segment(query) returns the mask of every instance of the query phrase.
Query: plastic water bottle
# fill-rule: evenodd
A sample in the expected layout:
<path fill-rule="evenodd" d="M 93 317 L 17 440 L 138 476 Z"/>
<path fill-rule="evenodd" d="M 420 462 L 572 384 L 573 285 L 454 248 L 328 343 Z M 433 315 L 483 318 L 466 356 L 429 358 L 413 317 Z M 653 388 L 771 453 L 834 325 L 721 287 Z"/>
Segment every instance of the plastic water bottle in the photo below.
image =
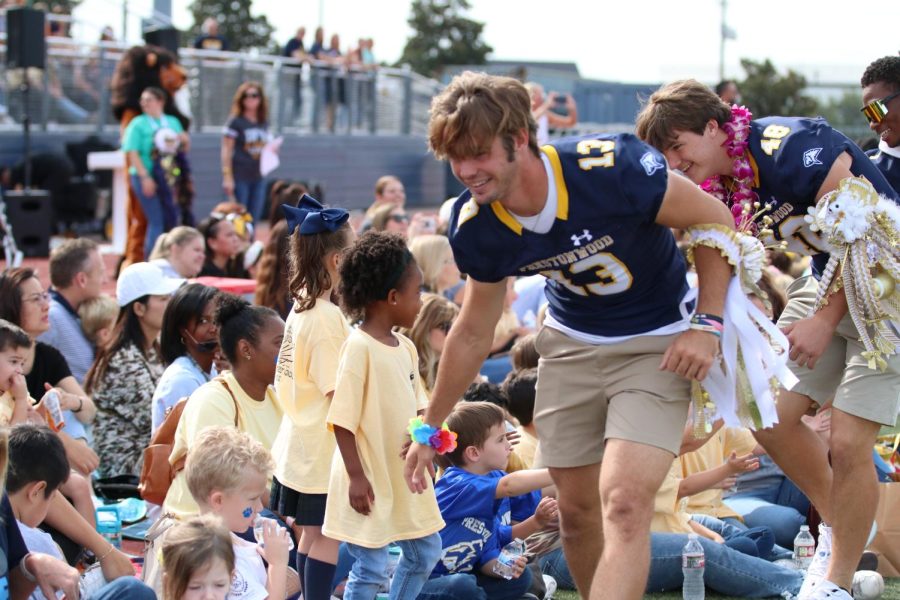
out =
<path fill-rule="evenodd" d="M 515 576 L 517 558 L 525 554 L 526 548 L 526 544 L 522 539 L 516 538 L 502 549 L 493 568 L 493 572 L 497 575 L 511 581 Z"/>
<path fill-rule="evenodd" d="M 265 544 L 263 539 L 263 535 L 265 526 L 268 522 L 272 522 L 276 526 L 276 530 L 281 530 L 283 529 L 277 521 L 257 514 L 253 522 L 253 526 L 254 536 L 259 546 L 265 549 Z M 289 538 L 289 551 L 294 549 L 294 542 L 291 535 Z"/>
<path fill-rule="evenodd" d="M 697 534 L 691 533 L 688 537 L 688 542 L 684 547 L 682 553 L 683 588 L 683 600 L 704 600 L 705 596 L 704 574 L 705 568 L 705 553 L 699 541 Z"/>
<path fill-rule="evenodd" d="M 122 537 L 122 522 L 115 506 L 101 506 L 96 509 L 96 529 L 99 534 L 117 549 L 121 549 Z"/>
<path fill-rule="evenodd" d="M 807 525 L 802 525 L 798 534 L 794 540 L 794 546 L 793 559 L 797 568 L 806 571 L 812 562 L 815 555 L 815 541 Z"/>
<path fill-rule="evenodd" d="M 399 563 L 401 558 L 401 548 L 395 544 L 391 544 L 388 549 L 387 578 L 392 579 Z"/>

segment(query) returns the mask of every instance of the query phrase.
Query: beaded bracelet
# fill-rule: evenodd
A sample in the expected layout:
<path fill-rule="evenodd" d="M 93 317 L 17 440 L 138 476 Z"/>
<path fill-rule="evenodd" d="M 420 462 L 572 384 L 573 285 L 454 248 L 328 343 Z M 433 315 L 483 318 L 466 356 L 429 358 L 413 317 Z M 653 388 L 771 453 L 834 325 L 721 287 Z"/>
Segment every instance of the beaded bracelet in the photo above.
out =
<path fill-rule="evenodd" d="M 715 315 L 711 315 L 703 313 L 698 313 L 692 316 L 689 327 L 690 329 L 702 331 L 709 333 L 721 338 L 724 330 L 723 319 Z"/>
<path fill-rule="evenodd" d="M 427 445 L 435 449 L 437 454 L 445 454 L 451 452 L 457 448 L 457 433 L 451 431 L 446 423 L 439 429 L 425 423 L 421 417 L 415 417 L 409 421 L 408 431 L 413 442 L 423 445 Z"/>

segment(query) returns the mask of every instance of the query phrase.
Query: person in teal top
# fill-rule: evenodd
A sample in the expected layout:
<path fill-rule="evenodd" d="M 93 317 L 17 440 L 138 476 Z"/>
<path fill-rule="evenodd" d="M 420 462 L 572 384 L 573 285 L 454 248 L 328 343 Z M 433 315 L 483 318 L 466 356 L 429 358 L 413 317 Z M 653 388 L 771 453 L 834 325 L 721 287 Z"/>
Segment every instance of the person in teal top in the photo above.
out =
<path fill-rule="evenodd" d="M 132 187 L 147 218 L 147 233 L 144 245 L 145 259 L 149 256 L 156 240 L 164 231 L 175 225 L 176 215 L 171 187 L 166 176 L 166 166 L 178 151 L 186 151 L 189 144 L 188 136 L 177 118 L 163 113 L 167 93 L 160 88 L 148 87 L 141 93 L 140 102 L 143 112 L 129 123 L 123 135 L 122 150 L 126 153 Z"/>

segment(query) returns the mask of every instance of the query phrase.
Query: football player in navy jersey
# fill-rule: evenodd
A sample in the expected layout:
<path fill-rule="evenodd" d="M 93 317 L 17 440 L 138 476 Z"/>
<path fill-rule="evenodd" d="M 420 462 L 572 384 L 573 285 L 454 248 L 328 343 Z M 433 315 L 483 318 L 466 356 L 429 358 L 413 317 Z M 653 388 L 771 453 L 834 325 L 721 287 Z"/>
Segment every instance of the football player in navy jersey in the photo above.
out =
<path fill-rule="evenodd" d="M 549 313 L 535 344 L 541 356 L 535 412 L 543 465 L 549 467 L 557 489 L 566 558 L 581 595 L 593 598 L 642 598 L 649 565 L 649 529 L 655 494 L 677 453 L 688 414 L 691 379 L 704 379 L 718 352 L 718 336 L 689 324 L 692 309 L 719 319 L 732 270 L 717 250 L 703 246 L 695 249 L 700 297 L 685 284 L 685 267 L 670 229 L 710 223 L 732 230 L 734 223 L 723 205 L 665 166 L 663 156 L 631 135 L 594 135 L 562 140 L 538 149 L 527 90 L 515 79 L 468 72 L 457 77 L 432 103 L 429 140 L 436 157 L 449 160 L 454 175 L 469 189 L 455 202 L 449 235 L 458 266 L 469 276 L 461 312 L 447 338 L 426 422 L 438 427 L 478 372 L 487 354 L 504 303 L 506 277 L 541 273 L 548 278 Z M 408 452 L 406 477 L 412 491 L 421 491 L 435 452 L 429 446 L 414 444 Z"/>
<path fill-rule="evenodd" d="M 800 381 L 790 391 L 780 390 L 778 401 L 779 425 L 754 434 L 778 465 L 809 497 L 828 524 L 820 528 L 819 547 L 799 597 L 849 600 L 852 577 L 869 534 L 877 504 L 877 488 L 871 449 L 882 424 L 894 426 L 900 401 L 900 357 L 892 355 L 884 372 L 870 369 L 848 311 L 844 290 L 831 295 L 825 308 L 812 313 L 818 283 L 814 277 L 800 278 L 789 287 L 789 301 L 778 323 L 789 339 L 790 368 Z M 637 135 L 665 153 L 670 167 L 678 169 L 698 185 L 719 181 L 725 202 L 743 186 L 749 186 L 762 204 L 770 203 L 771 233 L 794 251 L 815 256 L 814 264 L 827 257 L 822 239 L 804 220 L 808 208 L 846 177 L 865 176 L 880 194 L 897 201 L 896 194 L 879 170 L 857 145 L 820 118 L 766 117 L 741 126 L 737 122 L 746 109 L 726 105 L 707 87 L 693 79 L 667 84 L 651 96 L 637 119 Z M 831 402 L 830 467 L 827 450 L 801 418 L 815 405 L 823 406 Z M 740 176 L 734 165 L 743 156 L 748 160 L 751 172 Z"/>
<path fill-rule="evenodd" d="M 898 194 L 900 194 L 900 56 L 886 56 L 876 60 L 867 67 L 861 79 L 863 106 L 862 111 L 868 121 L 870 129 L 879 136 L 879 147 L 869 152 L 869 156 Z"/>

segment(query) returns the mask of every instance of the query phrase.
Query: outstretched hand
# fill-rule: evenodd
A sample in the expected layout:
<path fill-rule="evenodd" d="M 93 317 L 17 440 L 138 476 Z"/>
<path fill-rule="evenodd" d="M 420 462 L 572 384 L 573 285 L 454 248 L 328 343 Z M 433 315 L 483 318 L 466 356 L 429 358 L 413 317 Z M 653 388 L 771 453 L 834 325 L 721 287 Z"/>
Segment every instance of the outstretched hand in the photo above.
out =
<path fill-rule="evenodd" d="M 409 488 L 414 493 L 422 493 L 428 488 L 428 481 L 425 477 L 435 478 L 434 462 L 435 450 L 430 446 L 413 443 L 409 448 L 406 457 L 406 463 L 404 469 L 404 477 Z"/>
<path fill-rule="evenodd" d="M 701 381 L 705 379 L 719 352 L 719 337 L 704 331 L 694 330 L 688 330 L 678 336 L 665 352 L 659 370 L 667 370 L 685 378 Z"/>

